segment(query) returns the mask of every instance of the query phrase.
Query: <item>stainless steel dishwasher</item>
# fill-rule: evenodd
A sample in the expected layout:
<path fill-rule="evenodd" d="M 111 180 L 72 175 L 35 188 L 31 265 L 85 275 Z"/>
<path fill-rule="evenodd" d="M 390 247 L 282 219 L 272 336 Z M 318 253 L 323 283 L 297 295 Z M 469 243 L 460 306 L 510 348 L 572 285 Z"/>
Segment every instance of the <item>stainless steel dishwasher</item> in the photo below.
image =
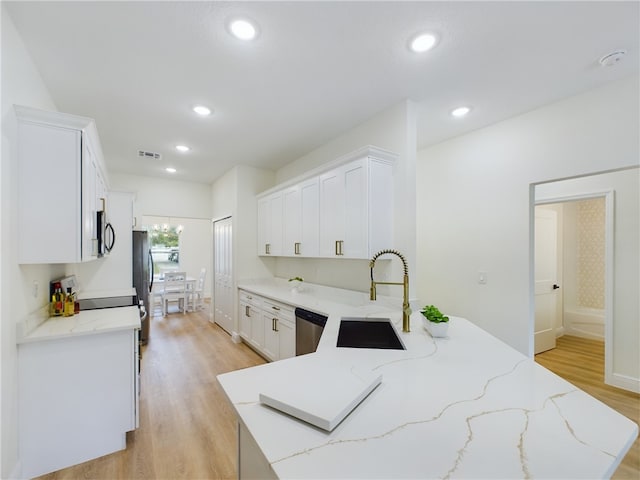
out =
<path fill-rule="evenodd" d="M 315 352 L 321 336 L 328 317 L 324 315 L 299 308 L 295 308 L 296 326 L 296 356 Z"/>

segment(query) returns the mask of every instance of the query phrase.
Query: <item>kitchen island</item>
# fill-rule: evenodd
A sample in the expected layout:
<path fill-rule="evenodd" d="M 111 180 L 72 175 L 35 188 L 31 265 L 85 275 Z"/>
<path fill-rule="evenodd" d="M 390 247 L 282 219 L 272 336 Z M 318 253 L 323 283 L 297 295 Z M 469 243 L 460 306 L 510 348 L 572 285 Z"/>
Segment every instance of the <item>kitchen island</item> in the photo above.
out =
<path fill-rule="evenodd" d="M 364 300 L 340 303 L 315 299 L 310 291 L 308 295 L 296 294 L 298 303 L 324 312 L 330 316 L 316 353 L 220 375 L 218 379 L 237 413 L 239 421 L 239 478 L 606 478 L 613 473 L 637 436 L 638 428 L 636 424 L 464 319 L 451 317 L 448 338 L 432 338 L 423 327 L 420 312 L 411 315 L 411 333 L 400 333 L 401 318 L 400 309 Z M 259 393 L 279 387 L 283 392 L 304 388 L 296 378 L 302 367 L 321 394 L 313 399 L 321 405 L 334 395 L 332 378 L 352 371 L 383 375 L 381 384 L 330 433 L 260 403 Z M 407 350 L 339 348 L 335 347 L 340 319 L 347 316 L 388 317 L 394 324 Z M 277 297 L 277 289 L 255 288 L 256 293 Z M 282 297 L 291 296 L 283 290 Z"/>

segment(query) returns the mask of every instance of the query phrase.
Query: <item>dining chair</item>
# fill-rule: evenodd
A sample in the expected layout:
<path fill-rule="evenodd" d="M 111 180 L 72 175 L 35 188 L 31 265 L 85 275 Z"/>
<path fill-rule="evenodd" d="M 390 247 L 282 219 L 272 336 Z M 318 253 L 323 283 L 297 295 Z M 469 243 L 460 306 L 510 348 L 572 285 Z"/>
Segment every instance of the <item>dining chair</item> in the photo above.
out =
<path fill-rule="evenodd" d="M 164 277 L 164 288 L 162 294 L 162 300 L 163 316 L 167 316 L 169 302 L 177 301 L 179 309 L 184 313 L 186 312 L 187 302 L 186 276 L 186 272 L 165 272 Z"/>
<path fill-rule="evenodd" d="M 204 307 L 204 297 L 205 295 L 204 290 L 206 275 L 206 268 L 202 267 L 194 289 L 192 296 L 192 306 L 194 311 L 198 310 L 202 310 Z"/>

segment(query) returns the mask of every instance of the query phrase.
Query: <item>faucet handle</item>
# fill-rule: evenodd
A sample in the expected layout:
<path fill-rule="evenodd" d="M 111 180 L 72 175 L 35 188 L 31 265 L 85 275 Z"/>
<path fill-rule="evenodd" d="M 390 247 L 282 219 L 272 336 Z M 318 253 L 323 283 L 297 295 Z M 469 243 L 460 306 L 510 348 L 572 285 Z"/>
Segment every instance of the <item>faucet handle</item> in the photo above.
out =
<path fill-rule="evenodd" d="M 376 287 L 375 282 L 372 282 L 370 289 L 370 299 L 371 301 L 375 301 L 376 299 Z"/>

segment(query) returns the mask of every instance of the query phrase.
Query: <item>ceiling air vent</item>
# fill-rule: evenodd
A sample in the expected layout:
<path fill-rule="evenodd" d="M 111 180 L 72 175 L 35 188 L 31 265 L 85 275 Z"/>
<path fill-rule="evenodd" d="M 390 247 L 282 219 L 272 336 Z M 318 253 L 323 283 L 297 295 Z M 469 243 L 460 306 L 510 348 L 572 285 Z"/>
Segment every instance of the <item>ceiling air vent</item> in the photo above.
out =
<path fill-rule="evenodd" d="M 161 158 L 161 154 L 159 153 L 152 152 L 148 151 L 140 150 L 138 152 L 138 156 L 140 157 L 158 160 Z"/>

